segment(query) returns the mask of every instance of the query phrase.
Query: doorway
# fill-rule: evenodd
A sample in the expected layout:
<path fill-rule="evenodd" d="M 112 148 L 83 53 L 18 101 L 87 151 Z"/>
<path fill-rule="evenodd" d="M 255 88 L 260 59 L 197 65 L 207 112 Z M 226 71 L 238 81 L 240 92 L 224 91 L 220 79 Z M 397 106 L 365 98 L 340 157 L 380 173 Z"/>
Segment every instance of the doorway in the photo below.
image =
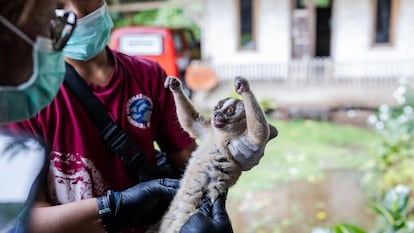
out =
<path fill-rule="evenodd" d="M 299 59 L 317 57 L 329 57 L 331 54 L 331 21 L 333 0 L 294 0 L 293 2 L 292 21 L 292 27 L 291 31 L 292 39 L 292 59 Z"/>
<path fill-rule="evenodd" d="M 315 57 L 330 57 L 331 33 L 331 19 L 332 5 L 332 1 L 322 1 L 326 4 L 315 4 L 316 22 L 315 21 L 316 26 L 315 51 Z M 315 1 L 315 3 L 317 2 L 319 1 Z"/>

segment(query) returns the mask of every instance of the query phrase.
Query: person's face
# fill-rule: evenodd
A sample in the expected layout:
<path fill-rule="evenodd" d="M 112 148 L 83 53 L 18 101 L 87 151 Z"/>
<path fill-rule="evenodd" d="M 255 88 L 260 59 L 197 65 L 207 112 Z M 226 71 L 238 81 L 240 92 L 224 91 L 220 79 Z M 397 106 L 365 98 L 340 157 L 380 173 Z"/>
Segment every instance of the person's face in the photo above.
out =
<path fill-rule="evenodd" d="M 78 19 L 83 17 L 91 13 L 100 7 L 104 4 L 104 0 L 64 0 L 64 9 L 72 11 L 76 13 Z"/>
<path fill-rule="evenodd" d="M 57 0 L 0 0 L 0 4 L 2 7 L 0 10 L 0 14 L 8 20 L 34 41 L 38 35 L 50 38 L 50 31 L 49 22 L 54 16 L 54 10 L 57 6 Z M 0 24 L 0 34 L 3 36 L 0 40 L 0 70 L 2 74 L 0 78 L 0 86 L 16 86 L 28 80 L 33 70 L 32 57 L 32 46 L 30 45 L 8 29 L 2 24 Z"/>

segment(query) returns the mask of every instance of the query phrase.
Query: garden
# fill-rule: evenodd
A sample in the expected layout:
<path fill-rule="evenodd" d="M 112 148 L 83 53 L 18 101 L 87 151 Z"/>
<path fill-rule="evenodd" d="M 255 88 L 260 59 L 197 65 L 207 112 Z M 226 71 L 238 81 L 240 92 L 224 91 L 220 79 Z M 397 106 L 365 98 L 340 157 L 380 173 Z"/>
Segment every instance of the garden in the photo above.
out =
<path fill-rule="evenodd" d="M 414 233 L 412 189 L 414 185 L 413 158 L 414 114 L 411 98 L 406 87 L 402 86 L 394 93 L 401 106 L 394 109 L 384 105 L 367 118 L 367 128 L 321 121 L 299 119 L 281 121 L 269 117 L 269 121 L 278 127 L 279 136 L 270 142 L 266 148 L 265 155 L 259 165 L 247 172 L 243 173 L 237 184 L 231 188 L 228 198 L 228 210 L 236 232 L 245 233 L 280 233 L 366 233 L 370 232 L 381 233 Z"/>
<path fill-rule="evenodd" d="M 324 121 L 300 119 L 281 120 L 268 115 L 269 121 L 279 129 L 279 136 L 270 142 L 266 148 L 265 155 L 258 166 L 249 171 L 243 173 L 236 185 L 229 190 L 227 208 L 233 224 L 234 232 L 243 233 L 414 233 L 414 200 L 413 196 L 414 182 L 413 162 L 414 113 L 413 109 L 414 103 L 413 90 L 401 85 L 393 95 L 400 106 L 396 108 L 381 106 L 366 119 L 367 127 L 361 127 Z M 175 26 L 179 25 L 194 29 L 196 36 L 200 37 L 200 30 L 178 9 L 164 8 L 159 10 L 145 11 L 126 17 L 112 14 L 116 27 L 132 24 Z"/>

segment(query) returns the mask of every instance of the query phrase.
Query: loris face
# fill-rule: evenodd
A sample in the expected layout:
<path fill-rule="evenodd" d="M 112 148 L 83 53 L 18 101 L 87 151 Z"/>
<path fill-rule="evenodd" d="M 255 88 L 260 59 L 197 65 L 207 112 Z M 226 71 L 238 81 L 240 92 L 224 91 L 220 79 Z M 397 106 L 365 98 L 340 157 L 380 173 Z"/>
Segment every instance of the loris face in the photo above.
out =
<path fill-rule="evenodd" d="M 214 127 L 230 132 L 239 131 L 241 127 L 246 127 L 244 106 L 241 100 L 233 98 L 225 98 L 227 99 L 220 100 L 214 108 L 212 115 L 212 122 Z"/>

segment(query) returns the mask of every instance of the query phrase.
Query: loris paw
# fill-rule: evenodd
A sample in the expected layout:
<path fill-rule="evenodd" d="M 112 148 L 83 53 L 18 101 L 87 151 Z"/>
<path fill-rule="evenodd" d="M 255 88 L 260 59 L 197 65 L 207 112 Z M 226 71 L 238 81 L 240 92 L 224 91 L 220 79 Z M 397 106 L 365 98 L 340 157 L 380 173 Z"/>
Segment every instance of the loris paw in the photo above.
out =
<path fill-rule="evenodd" d="M 167 88 L 168 88 L 173 92 L 174 92 L 178 91 L 181 87 L 181 81 L 177 78 L 173 76 L 168 76 L 165 81 L 164 83 L 164 87 Z"/>
<path fill-rule="evenodd" d="M 239 94 L 250 91 L 249 87 L 249 83 L 248 83 L 247 79 L 244 78 L 239 76 L 240 77 L 236 77 L 234 83 L 235 87 L 235 91 Z"/>

